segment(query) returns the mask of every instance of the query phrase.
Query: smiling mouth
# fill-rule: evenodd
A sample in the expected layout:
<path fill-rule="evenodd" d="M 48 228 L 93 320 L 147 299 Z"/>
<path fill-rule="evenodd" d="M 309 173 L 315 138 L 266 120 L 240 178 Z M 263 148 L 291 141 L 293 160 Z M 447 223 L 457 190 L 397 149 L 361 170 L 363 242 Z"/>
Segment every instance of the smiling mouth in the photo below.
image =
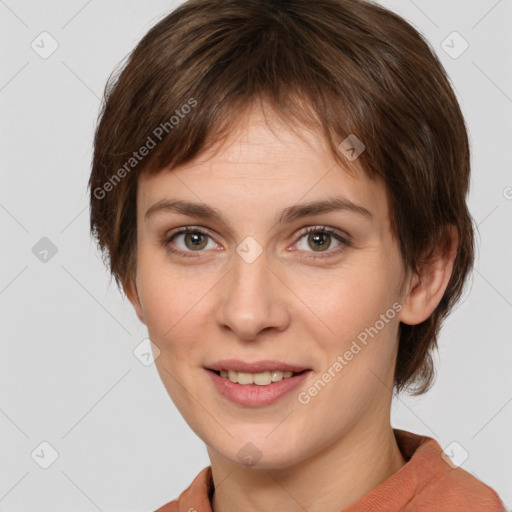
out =
<path fill-rule="evenodd" d="M 227 379 L 233 383 L 244 385 L 250 385 L 263 386 L 291 378 L 309 371 L 311 370 L 304 370 L 299 372 L 285 371 L 269 371 L 254 373 L 220 370 L 222 371 L 210 369 L 208 370 L 223 378 Z"/>

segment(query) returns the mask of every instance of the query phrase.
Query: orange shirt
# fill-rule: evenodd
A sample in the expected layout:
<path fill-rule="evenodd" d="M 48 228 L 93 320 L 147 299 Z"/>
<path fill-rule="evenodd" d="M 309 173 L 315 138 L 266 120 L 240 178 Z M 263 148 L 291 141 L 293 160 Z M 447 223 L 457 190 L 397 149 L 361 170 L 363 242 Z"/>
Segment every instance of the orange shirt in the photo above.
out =
<path fill-rule="evenodd" d="M 393 429 L 399 447 L 407 463 L 398 471 L 374 489 L 340 512 L 506 512 L 504 505 L 494 490 L 460 467 L 455 467 L 447 462 L 447 457 L 442 457 L 443 451 L 437 440 L 398 429 Z M 179 498 L 159 508 L 156 512 L 212 512 L 211 499 L 214 489 L 211 471 L 211 466 L 207 466 L 198 474 L 189 487 L 180 494 Z"/>

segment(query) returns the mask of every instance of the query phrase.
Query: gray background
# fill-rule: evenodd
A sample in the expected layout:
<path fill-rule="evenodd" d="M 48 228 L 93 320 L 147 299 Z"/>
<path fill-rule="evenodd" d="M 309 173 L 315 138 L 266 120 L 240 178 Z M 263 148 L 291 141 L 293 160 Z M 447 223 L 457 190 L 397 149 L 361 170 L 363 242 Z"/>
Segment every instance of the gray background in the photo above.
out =
<path fill-rule="evenodd" d="M 1 67 L 0 74 L 1 185 L 0 190 L 1 263 L 0 267 L 1 341 L 0 376 L 0 511 L 150 511 L 177 496 L 209 462 L 204 444 L 189 429 L 166 393 L 154 365 L 145 366 L 132 352 L 148 334 L 128 302 L 119 295 L 89 237 L 86 185 L 90 169 L 92 137 L 103 88 L 110 73 L 151 26 L 179 3 L 170 1 L 114 0 L 0 0 Z M 470 207 L 479 228 L 479 252 L 470 292 L 445 325 L 440 342 L 437 383 L 427 395 L 416 399 L 404 396 L 394 401 L 392 425 L 436 438 L 444 449 L 454 441 L 456 457 L 469 453 L 462 467 L 496 489 L 509 508 L 512 504 L 512 394 L 510 324 L 512 309 L 511 244 L 512 182 L 509 159 L 512 110 L 511 36 L 512 0 L 446 1 L 398 0 L 382 3 L 406 18 L 428 37 L 452 79 L 471 133 L 473 171 Z M 45 59 L 40 54 L 51 49 L 52 39 L 58 42 L 58 49 Z M 456 30 L 470 46 L 459 56 L 463 41 L 450 34 Z M 40 466 L 51 462 L 52 448 L 41 443 L 49 443 L 59 456 L 46 470 Z"/>

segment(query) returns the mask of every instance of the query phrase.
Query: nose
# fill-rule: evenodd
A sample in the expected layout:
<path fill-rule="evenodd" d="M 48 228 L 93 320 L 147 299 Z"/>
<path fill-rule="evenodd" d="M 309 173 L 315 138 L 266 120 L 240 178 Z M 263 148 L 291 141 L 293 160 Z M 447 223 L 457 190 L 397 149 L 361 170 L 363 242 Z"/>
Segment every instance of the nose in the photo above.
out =
<path fill-rule="evenodd" d="M 290 321 L 288 298 L 292 294 L 270 266 L 264 251 L 256 260 L 249 262 L 237 254 L 234 255 L 231 271 L 220 283 L 224 283 L 219 290 L 218 303 L 216 310 L 216 319 L 219 326 L 224 330 L 229 329 L 239 338 L 245 340 L 254 340 L 261 331 L 274 329 L 280 331 L 286 329 Z"/>

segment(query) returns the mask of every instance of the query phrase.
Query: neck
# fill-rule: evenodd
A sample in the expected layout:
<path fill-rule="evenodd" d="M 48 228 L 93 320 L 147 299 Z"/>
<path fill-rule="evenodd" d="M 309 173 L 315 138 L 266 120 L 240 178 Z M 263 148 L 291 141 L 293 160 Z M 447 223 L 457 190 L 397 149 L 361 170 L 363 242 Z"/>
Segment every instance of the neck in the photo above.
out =
<path fill-rule="evenodd" d="M 384 427 L 376 432 L 375 424 L 359 425 L 319 452 L 293 466 L 268 470 L 241 467 L 226 460 L 209 449 L 215 490 L 212 500 L 213 512 L 234 512 L 242 509 L 248 512 L 275 509 L 285 512 L 295 512 L 299 507 L 310 512 L 337 512 L 349 506 L 379 485 L 399 470 L 406 462 L 399 449 L 388 419 Z"/>

